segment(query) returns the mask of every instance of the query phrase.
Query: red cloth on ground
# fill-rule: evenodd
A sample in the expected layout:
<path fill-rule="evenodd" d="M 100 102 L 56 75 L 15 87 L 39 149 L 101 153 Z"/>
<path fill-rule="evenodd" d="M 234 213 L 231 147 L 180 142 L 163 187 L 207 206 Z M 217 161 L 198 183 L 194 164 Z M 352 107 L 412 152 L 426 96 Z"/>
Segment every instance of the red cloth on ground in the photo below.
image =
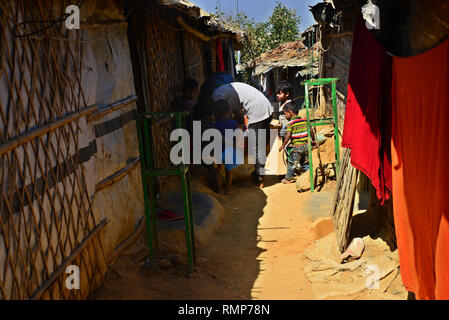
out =
<path fill-rule="evenodd" d="M 217 39 L 216 45 L 217 59 L 217 72 L 224 72 L 225 70 L 224 60 L 223 56 L 223 52 L 220 39 Z"/>
<path fill-rule="evenodd" d="M 376 190 L 377 197 L 381 200 L 381 203 L 390 198 L 391 190 L 391 151 L 390 147 L 391 131 L 391 121 L 384 121 L 391 118 L 391 82 L 392 58 L 388 55 L 383 47 L 379 44 L 366 27 L 364 21 L 360 18 L 355 28 L 353 41 L 345 117 L 342 146 L 351 149 L 351 162 L 353 166 L 365 173 Z"/>
<path fill-rule="evenodd" d="M 392 149 L 393 171 L 393 204 L 402 280 L 407 289 L 415 293 L 417 299 L 449 299 L 449 205 L 446 187 L 449 182 L 449 151 L 447 125 L 449 117 L 449 40 L 435 48 L 417 56 L 406 58 L 395 57 L 393 65 L 393 114 Z"/>

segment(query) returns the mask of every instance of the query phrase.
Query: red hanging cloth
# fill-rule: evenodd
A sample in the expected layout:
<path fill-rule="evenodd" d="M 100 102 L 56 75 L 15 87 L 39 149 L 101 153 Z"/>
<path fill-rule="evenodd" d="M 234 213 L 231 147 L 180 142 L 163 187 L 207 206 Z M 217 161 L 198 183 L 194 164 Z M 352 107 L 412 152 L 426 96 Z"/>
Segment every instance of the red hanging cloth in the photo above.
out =
<path fill-rule="evenodd" d="M 342 146 L 351 149 L 351 164 L 364 173 L 371 181 L 382 204 L 391 196 L 391 152 L 390 147 L 391 129 L 391 81 L 392 59 L 366 28 L 364 21 L 360 18 L 355 27 L 348 84 L 348 88 Z"/>
<path fill-rule="evenodd" d="M 224 72 L 225 70 L 224 60 L 223 56 L 223 52 L 220 39 L 217 39 L 216 45 L 217 59 L 217 72 Z"/>

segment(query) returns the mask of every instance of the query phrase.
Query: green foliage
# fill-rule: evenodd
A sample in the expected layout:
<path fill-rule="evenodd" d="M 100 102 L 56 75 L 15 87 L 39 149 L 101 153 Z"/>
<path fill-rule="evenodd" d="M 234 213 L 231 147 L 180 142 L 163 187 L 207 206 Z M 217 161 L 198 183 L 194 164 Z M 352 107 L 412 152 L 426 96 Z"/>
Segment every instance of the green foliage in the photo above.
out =
<path fill-rule="evenodd" d="M 268 26 L 268 31 L 270 35 L 269 39 L 270 43 L 269 42 L 270 49 L 275 48 L 284 43 L 293 41 L 297 40 L 300 32 L 299 27 L 301 21 L 300 17 L 296 16 L 296 10 L 292 9 L 288 9 L 285 5 L 280 2 L 277 2 L 277 5 L 274 9 L 272 14 L 269 19 Z"/>
<path fill-rule="evenodd" d="M 282 2 L 278 1 L 276 6 L 273 10 L 272 14 L 266 22 L 257 22 L 253 19 L 248 18 L 247 14 L 241 13 L 234 16 L 220 12 L 216 7 L 217 13 L 213 16 L 220 21 L 234 28 L 245 30 L 246 36 L 243 42 L 243 48 L 241 51 L 241 62 L 250 74 L 251 70 L 255 65 L 255 59 L 263 53 L 277 47 L 286 42 L 296 41 L 300 35 L 299 25 L 301 21 L 300 17 L 296 15 L 296 10 L 287 8 Z"/>

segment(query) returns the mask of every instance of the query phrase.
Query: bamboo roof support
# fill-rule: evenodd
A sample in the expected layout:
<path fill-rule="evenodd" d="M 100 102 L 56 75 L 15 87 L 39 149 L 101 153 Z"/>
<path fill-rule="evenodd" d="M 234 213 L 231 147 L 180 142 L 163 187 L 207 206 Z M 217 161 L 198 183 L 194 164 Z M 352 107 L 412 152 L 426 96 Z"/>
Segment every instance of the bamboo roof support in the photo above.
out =
<path fill-rule="evenodd" d="M 187 24 L 182 17 L 179 16 L 177 19 L 178 24 L 185 30 L 195 36 L 202 40 L 202 41 L 209 42 L 213 40 L 217 39 L 217 36 L 213 36 L 211 37 L 206 35 Z"/>

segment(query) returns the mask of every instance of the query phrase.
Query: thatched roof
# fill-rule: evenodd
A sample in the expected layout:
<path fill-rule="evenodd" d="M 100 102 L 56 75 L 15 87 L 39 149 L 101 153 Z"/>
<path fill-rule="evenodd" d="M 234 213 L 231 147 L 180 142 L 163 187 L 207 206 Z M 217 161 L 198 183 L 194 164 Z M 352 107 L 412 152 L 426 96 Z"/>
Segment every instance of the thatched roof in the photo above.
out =
<path fill-rule="evenodd" d="M 212 15 L 188 0 L 157 0 L 158 3 L 165 6 L 171 7 L 186 14 L 194 20 L 199 20 L 203 22 L 208 28 L 210 32 L 227 33 L 233 34 L 237 37 L 239 41 L 245 34 L 243 30 L 238 29 L 223 22 L 217 19 Z"/>
<path fill-rule="evenodd" d="M 306 67 L 310 65 L 311 61 L 311 52 L 304 44 L 301 39 L 297 41 L 285 43 L 274 49 L 264 53 L 256 59 L 256 67 L 254 75 L 259 75 L 267 72 L 274 68 L 283 67 L 283 68 L 290 67 Z M 313 46 L 314 64 L 314 74 L 318 72 L 317 68 L 319 56 L 319 50 L 316 44 Z M 310 73 L 310 70 L 305 70 L 305 74 Z"/>

